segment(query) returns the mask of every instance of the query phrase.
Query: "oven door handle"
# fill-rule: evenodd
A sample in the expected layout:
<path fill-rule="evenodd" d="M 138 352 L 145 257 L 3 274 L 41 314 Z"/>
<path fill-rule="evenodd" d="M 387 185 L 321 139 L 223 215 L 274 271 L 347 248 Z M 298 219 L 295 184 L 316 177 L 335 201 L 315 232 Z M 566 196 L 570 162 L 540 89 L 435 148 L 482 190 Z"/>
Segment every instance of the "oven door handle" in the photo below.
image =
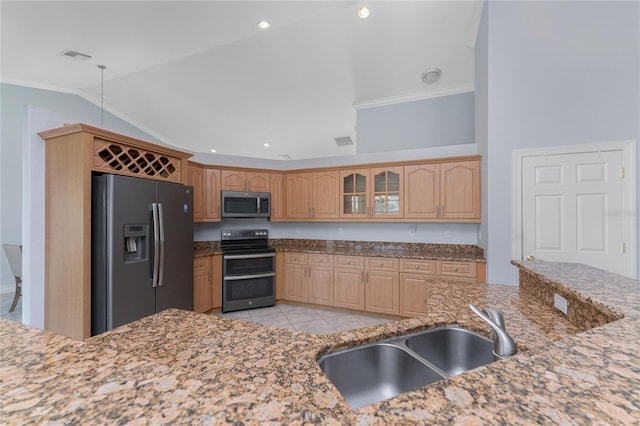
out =
<path fill-rule="evenodd" d="M 264 278 L 271 277 L 275 276 L 275 272 L 270 272 L 272 273 L 257 274 L 253 274 L 237 276 L 232 276 L 224 277 L 225 282 L 226 281 L 243 280 L 251 279 Z"/>
<path fill-rule="evenodd" d="M 223 255 L 223 258 L 232 260 L 235 259 L 243 259 L 258 258 L 262 258 L 275 257 L 275 253 L 261 253 L 257 254 L 250 254 L 228 255 Z"/>

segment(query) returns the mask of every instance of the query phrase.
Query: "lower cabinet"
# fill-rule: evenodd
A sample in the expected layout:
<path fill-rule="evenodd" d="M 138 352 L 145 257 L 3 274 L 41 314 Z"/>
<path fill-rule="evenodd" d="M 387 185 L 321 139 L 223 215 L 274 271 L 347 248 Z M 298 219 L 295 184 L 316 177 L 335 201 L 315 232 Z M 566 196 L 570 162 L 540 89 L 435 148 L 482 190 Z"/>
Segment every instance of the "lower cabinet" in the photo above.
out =
<path fill-rule="evenodd" d="M 336 255 L 334 258 L 334 306 L 358 310 L 365 310 L 365 305 L 364 265 L 364 259 L 360 256 L 342 256 Z"/>
<path fill-rule="evenodd" d="M 399 291 L 398 260 L 391 258 L 382 258 L 366 257 L 365 262 L 365 311 L 372 312 L 399 315 Z"/>
<path fill-rule="evenodd" d="M 285 258 L 285 281 L 284 298 L 291 301 L 304 302 L 331 306 L 333 303 L 333 267 L 332 256 L 327 254 L 286 253 Z"/>
<path fill-rule="evenodd" d="M 214 255 L 194 259 L 194 311 L 199 312 L 206 312 L 212 309 L 221 307 L 222 303 L 222 255 Z"/>
<path fill-rule="evenodd" d="M 399 315 L 404 316 L 412 317 L 427 314 L 427 306 L 426 302 L 427 292 L 427 283 L 432 277 L 426 275 L 405 273 L 401 272 L 399 275 L 400 282 L 399 289 L 400 302 L 399 307 Z"/>
<path fill-rule="evenodd" d="M 194 311 L 199 312 L 205 312 L 212 309 L 212 290 L 211 285 L 212 281 L 211 262 L 211 257 L 208 256 L 194 259 Z"/>
<path fill-rule="evenodd" d="M 417 259 L 408 259 L 303 253 L 285 253 L 284 268 L 284 296 L 285 300 L 344 308 L 348 309 L 409 317 L 419 316 L 427 313 L 427 287 L 429 282 L 437 278 L 455 281 L 484 282 L 484 264 L 469 262 L 441 261 Z"/>

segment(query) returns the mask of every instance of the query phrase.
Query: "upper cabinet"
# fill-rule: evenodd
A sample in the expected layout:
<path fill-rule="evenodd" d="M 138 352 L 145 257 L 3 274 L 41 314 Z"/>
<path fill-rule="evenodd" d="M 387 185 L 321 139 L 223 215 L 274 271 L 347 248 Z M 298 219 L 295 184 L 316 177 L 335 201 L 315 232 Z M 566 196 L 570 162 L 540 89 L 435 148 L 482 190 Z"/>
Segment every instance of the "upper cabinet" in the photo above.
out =
<path fill-rule="evenodd" d="M 283 195 L 284 188 L 283 184 L 284 176 L 282 173 L 270 173 L 271 184 L 271 188 L 270 193 L 271 193 L 270 218 L 271 221 L 283 221 L 285 217 L 284 216 L 284 212 L 283 205 L 284 199 Z"/>
<path fill-rule="evenodd" d="M 269 192 L 271 182 L 270 173 L 266 172 L 241 171 L 239 170 L 222 170 L 221 175 L 221 190 L 256 192 Z"/>
<path fill-rule="evenodd" d="M 190 163 L 188 166 L 188 185 L 193 186 L 193 214 L 194 222 L 203 221 L 204 217 L 204 172 L 203 168 L 197 165 Z"/>
<path fill-rule="evenodd" d="M 216 169 L 206 168 L 197 164 L 189 163 L 188 184 L 193 186 L 194 196 L 194 222 L 215 222 L 220 221 L 220 170 Z"/>
<path fill-rule="evenodd" d="M 339 171 L 329 171 L 287 174 L 285 179 L 286 199 L 286 219 L 318 220 L 331 219 L 337 219 L 339 216 Z"/>
<path fill-rule="evenodd" d="M 340 217 L 346 219 L 403 219 L 402 193 L 403 189 L 403 166 L 389 167 L 366 169 L 348 169 L 340 171 L 340 196 L 341 202 Z"/>
<path fill-rule="evenodd" d="M 454 161 L 405 166 L 404 171 L 405 188 L 404 211 L 404 217 L 408 219 L 418 219 L 438 221 L 465 222 L 480 222 L 480 160 L 471 160 L 469 161 Z"/>

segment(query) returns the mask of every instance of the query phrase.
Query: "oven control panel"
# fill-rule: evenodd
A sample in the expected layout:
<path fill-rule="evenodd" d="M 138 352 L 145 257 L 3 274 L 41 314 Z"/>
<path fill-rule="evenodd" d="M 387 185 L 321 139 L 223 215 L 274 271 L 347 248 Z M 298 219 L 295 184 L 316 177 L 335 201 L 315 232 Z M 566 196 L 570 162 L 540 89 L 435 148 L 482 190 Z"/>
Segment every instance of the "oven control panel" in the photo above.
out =
<path fill-rule="evenodd" d="M 243 229 L 245 230 L 222 230 L 222 240 L 236 240 L 259 239 L 268 239 L 268 229 L 255 229 L 249 230 Z"/>

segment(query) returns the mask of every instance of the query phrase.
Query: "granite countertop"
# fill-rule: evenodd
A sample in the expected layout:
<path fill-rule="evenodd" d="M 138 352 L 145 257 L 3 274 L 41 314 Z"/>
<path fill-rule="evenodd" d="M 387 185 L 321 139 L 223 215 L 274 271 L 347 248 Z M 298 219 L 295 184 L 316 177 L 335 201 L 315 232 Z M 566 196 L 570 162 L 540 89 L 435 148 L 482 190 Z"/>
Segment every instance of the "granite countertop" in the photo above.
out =
<path fill-rule="evenodd" d="M 516 287 L 439 281 L 430 286 L 429 315 L 327 336 L 314 335 L 269 326 L 177 310 L 168 310 L 81 342 L 0 319 L 0 419 L 7 424 L 52 423 L 210 424 L 227 422 L 300 424 L 314 422 L 328 424 L 432 423 L 497 424 L 564 423 L 630 424 L 640 422 L 640 355 L 638 349 L 640 297 L 639 282 L 582 265 L 520 263 L 522 287 Z M 316 361 L 323 353 L 439 325 L 457 324 L 489 336 L 490 329 L 466 308 L 466 303 L 503 308 L 508 329 L 522 351 L 515 356 L 354 411 L 347 404 L 319 368 Z M 545 306 L 547 290 L 561 292 L 568 298 L 570 314 L 573 306 L 592 306 L 599 316 L 591 321 L 611 322 L 585 331 L 587 323 L 571 323 L 561 313 Z M 574 322 L 588 317 L 570 315 Z"/>
<path fill-rule="evenodd" d="M 296 252 L 368 256 L 454 261 L 485 262 L 485 254 L 483 249 L 473 245 L 389 242 L 334 240 L 284 239 L 270 239 L 269 244 L 279 252 Z M 219 241 L 203 241 L 194 243 L 194 257 L 196 258 L 223 253 Z"/>

